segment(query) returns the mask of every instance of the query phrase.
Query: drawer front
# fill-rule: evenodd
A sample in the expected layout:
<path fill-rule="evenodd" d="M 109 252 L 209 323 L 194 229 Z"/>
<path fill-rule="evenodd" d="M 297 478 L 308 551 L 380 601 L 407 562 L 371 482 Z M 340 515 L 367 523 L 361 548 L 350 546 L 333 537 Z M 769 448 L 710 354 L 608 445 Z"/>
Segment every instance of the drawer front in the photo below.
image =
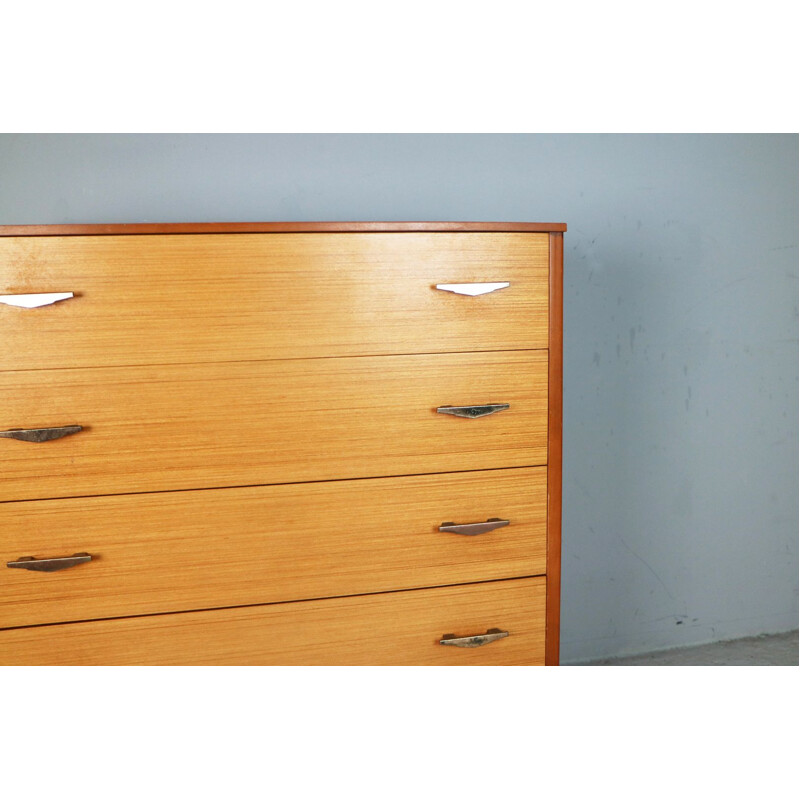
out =
<path fill-rule="evenodd" d="M 548 233 L 199 234 L 193 235 L 0 238 L 0 295 L 74 292 L 75 297 L 30 310 L 0 303 L 0 370 L 106 366 L 317 357 L 547 348 L 548 325 Z M 509 282 L 509 287 L 473 298 L 435 289 L 436 284 L 464 284 L 479 282 Z"/>
<path fill-rule="evenodd" d="M 0 462 L 3 472 L 0 499 L 11 500 L 416 474 L 541 465 L 547 462 L 547 351 L 453 354 L 146 367 L 8 372 L 0 374 L 0 430 L 84 426 L 79 433 L 40 443 L 0 437 Z M 485 404 L 509 403 L 509 409 L 471 420 L 436 412 L 437 407 Z"/>
<path fill-rule="evenodd" d="M 0 589 L 0 628 L 68 621 L 337 596 L 544 574 L 546 565 L 546 467 L 382 479 L 10 503 L 0 505 L 1 550 Z M 50 573 L 5 567 L 21 558 L 56 559 L 82 551 L 92 555 L 92 561 Z M 438 530 L 445 523 L 482 523 L 496 517 L 510 524 L 473 535 Z"/>
<path fill-rule="evenodd" d="M 545 619 L 545 581 L 544 577 L 352 597 L 262 606 L 13 629 L 0 632 L 0 665 L 538 665 L 544 663 Z M 438 644 L 446 634 L 460 638 L 484 634 L 494 628 L 510 634 L 479 647 L 458 647 Z"/>

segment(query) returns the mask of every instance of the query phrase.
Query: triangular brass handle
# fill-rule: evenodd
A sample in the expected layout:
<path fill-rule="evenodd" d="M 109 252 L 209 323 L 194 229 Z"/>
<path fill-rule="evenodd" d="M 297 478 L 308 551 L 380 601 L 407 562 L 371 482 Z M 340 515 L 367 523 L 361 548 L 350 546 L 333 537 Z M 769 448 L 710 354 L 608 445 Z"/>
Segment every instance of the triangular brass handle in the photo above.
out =
<path fill-rule="evenodd" d="M 92 556 L 87 553 L 78 553 L 71 555 L 73 556 L 39 559 L 29 556 L 20 558 L 15 561 L 7 562 L 7 567 L 43 572 L 53 572 L 67 569 L 92 560 Z"/>
<path fill-rule="evenodd" d="M 442 637 L 438 644 L 470 648 L 479 647 L 489 643 L 509 636 L 509 632 L 501 630 L 497 628 L 490 628 L 485 634 L 463 637 L 457 637 L 453 634 L 447 634 Z"/>
<path fill-rule="evenodd" d="M 15 440 L 38 443 L 53 440 L 77 433 L 83 430 L 83 427 L 79 425 L 66 426 L 49 428 L 25 429 L 15 429 L 0 431 L 0 438 L 17 439 Z"/>
<path fill-rule="evenodd" d="M 451 522 L 445 522 L 439 528 L 439 532 L 447 532 L 465 535 L 477 535 L 491 531 L 501 527 L 508 526 L 511 521 L 497 518 L 490 518 L 485 522 L 465 524 L 455 524 Z"/>
<path fill-rule="evenodd" d="M 509 403 L 496 403 L 470 406 L 441 406 L 436 409 L 437 413 L 472 419 L 481 417 L 496 413 L 510 408 Z"/>
<path fill-rule="evenodd" d="M 0 304 L 30 309 L 44 306 L 75 297 L 73 292 L 59 292 L 55 293 L 23 294 L 0 295 Z"/>
<path fill-rule="evenodd" d="M 471 296 L 477 296 L 490 293 L 510 286 L 510 282 L 489 282 L 485 283 L 442 284 L 438 284 L 434 287 L 438 290 L 450 292 L 457 294 Z"/>

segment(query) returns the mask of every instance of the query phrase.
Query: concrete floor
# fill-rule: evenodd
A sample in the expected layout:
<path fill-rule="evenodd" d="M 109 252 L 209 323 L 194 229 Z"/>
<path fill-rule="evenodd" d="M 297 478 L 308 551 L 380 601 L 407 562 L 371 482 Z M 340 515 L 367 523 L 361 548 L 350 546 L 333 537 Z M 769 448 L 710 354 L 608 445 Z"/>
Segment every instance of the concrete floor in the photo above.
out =
<path fill-rule="evenodd" d="M 734 665 L 751 666 L 776 665 L 797 666 L 799 662 L 798 657 L 798 631 L 781 634 L 753 637 L 683 648 L 677 648 L 635 656 L 612 659 L 606 659 L 585 663 L 586 666 L 647 665 Z"/>

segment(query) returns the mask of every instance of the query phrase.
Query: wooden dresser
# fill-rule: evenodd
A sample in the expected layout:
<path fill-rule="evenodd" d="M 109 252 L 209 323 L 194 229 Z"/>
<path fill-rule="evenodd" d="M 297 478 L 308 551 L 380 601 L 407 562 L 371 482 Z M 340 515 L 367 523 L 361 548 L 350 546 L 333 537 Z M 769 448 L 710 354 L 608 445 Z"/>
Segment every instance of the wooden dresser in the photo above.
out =
<path fill-rule="evenodd" d="M 0 227 L 0 665 L 529 665 L 558 663 L 560 559 L 563 223 L 245 223 Z"/>

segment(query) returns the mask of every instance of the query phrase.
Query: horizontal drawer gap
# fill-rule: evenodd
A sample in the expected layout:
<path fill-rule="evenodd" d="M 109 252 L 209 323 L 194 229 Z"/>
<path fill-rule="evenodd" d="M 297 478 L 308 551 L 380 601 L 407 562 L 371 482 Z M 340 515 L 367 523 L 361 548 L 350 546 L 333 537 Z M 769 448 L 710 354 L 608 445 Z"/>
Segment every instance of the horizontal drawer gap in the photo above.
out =
<path fill-rule="evenodd" d="M 67 371 L 72 370 L 94 370 L 129 369 L 160 367 L 199 366 L 206 364 L 214 364 L 265 363 L 291 361 L 314 361 L 342 359 L 410 357 L 415 356 L 424 357 L 458 355 L 462 354 L 487 355 L 494 353 L 523 352 L 549 352 L 548 348 L 515 348 L 511 349 L 485 350 L 467 350 L 374 354 L 348 354 L 325 356 L 294 357 L 258 359 L 244 359 L 141 363 L 119 363 L 96 366 L 34 368 L 21 370 L 0 370 L 2 374 Z"/>
<path fill-rule="evenodd" d="M 83 498 L 129 496 L 204 491 L 222 491 L 228 489 L 252 488 L 287 485 L 296 485 L 326 483 L 336 483 L 344 481 L 360 481 L 381 480 L 391 478 L 418 477 L 428 475 L 440 475 L 457 474 L 473 472 L 487 472 L 526 469 L 533 467 L 545 467 L 547 463 L 535 464 L 517 465 L 506 467 L 495 467 L 466 470 L 450 470 L 446 471 L 385 475 L 362 477 L 347 477 L 306 481 L 293 481 L 270 483 L 240 484 L 212 487 L 194 487 L 183 489 L 171 489 L 133 492 L 118 492 L 84 495 L 69 495 L 48 497 L 1 500 L 0 505 L 7 503 L 38 502 L 52 500 L 78 499 Z"/>
<path fill-rule="evenodd" d="M 45 623 L 31 625 L 0 628 L 0 631 L 6 631 L 69 625 L 79 625 L 84 623 L 164 616 L 173 616 L 225 610 L 253 608 L 281 605 L 294 605 L 301 603 L 350 598 L 377 596 L 381 595 L 385 596 L 405 594 L 455 586 L 480 586 L 497 583 L 509 583 L 537 577 L 547 577 L 543 572 L 535 575 L 521 575 L 468 583 L 441 584 L 398 590 L 361 593 L 353 595 L 335 595 L 262 603 L 227 606 L 216 606 L 189 610 L 169 611 L 123 616 L 101 617 Z"/>

